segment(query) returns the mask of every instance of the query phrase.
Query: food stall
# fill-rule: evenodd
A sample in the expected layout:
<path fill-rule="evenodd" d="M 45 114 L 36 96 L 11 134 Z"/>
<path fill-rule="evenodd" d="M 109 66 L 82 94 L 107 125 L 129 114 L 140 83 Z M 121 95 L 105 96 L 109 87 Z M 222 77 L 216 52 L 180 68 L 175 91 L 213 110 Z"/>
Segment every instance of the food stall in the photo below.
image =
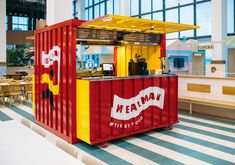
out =
<path fill-rule="evenodd" d="M 119 16 L 107 15 L 91 21 L 70 20 L 35 31 L 35 48 L 36 52 L 35 65 L 35 97 L 33 101 L 35 105 L 36 124 L 37 123 L 71 143 L 76 143 L 78 139 L 84 141 L 89 144 L 103 143 L 115 139 L 163 127 L 173 128 L 171 125 L 178 122 L 178 79 L 176 75 L 170 74 L 165 74 L 155 75 L 155 71 L 161 69 L 161 58 L 166 56 L 165 34 L 169 33 L 198 28 L 198 26 L 186 25 Z M 102 74 L 90 74 L 90 77 L 86 77 L 76 74 L 76 44 L 87 45 L 98 45 L 115 46 L 114 51 L 114 59 L 113 63 L 101 65 L 102 69 Z"/>

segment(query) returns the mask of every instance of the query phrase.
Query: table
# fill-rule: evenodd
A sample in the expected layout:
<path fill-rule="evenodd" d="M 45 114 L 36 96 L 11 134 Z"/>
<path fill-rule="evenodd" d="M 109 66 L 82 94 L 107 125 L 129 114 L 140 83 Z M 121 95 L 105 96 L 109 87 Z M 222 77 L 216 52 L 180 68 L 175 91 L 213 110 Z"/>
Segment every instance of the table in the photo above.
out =
<path fill-rule="evenodd" d="M 73 165 L 85 165 L 79 160 L 74 158 L 68 154 L 51 143 L 46 139 L 37 134 L 17 121 L 13 120 L 0 123 L 0 133 L 1 131 L 0 138 L 0 164 L 5 165 L 66 165 L 64 164 Z"/>
<path fill-rule="evenodd" d="M 9 85 L 9 83 L 0 83 L 0 86 L 5 86 Z"/>
<path fill-rule="evenodd" d="M 7 78 L 13 78 L 15 80 L 21 80 L 22 79 L 22 75 L 20 74 L 8 74 L 4 76 Z"/>

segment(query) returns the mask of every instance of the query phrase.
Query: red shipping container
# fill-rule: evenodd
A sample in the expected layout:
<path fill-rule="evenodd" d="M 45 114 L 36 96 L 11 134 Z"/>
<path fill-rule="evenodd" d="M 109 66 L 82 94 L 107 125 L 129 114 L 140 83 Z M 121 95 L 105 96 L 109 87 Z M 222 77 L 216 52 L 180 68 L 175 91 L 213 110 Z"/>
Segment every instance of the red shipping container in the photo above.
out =
<path fill-rule="evenodd" d="M 44 127 L 71 143 L 75 143 L 77 141 L 76 132 L 76 31 L 77 27 L 81 25 L 85 21 L 77 20 L 70 20 L 51 26 L 35 31 L 35 107 L 36 123 Z"/>

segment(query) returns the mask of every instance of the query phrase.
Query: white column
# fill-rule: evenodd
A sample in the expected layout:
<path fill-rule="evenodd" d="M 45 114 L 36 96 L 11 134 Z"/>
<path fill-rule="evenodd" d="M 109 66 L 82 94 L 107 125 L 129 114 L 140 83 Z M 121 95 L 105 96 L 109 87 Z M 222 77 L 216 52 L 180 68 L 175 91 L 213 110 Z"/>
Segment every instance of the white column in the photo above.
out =
<path fill-rule="evenodd" d="M 0 42 L 1 40 L 0 45 L 0 77 L 6 74 L 6 0 L 0 0 L 0 21 L 1 19 L 0 24 Z"/>
<path fill-rule="evenodd" d="M 130 16 L 130 0 L 120 0 L 120 15 L 123 16 Z"/>
<path fill-rule="evenodd" d="M 47 0 L 47 5 L 46 16 L 47 24 L 50 25 L 51 25 L 68 20 L 73 18 L 73 0 Z"/>
<path fill-rule="evenodd" d="M 212 52 L 212 63 L 208 66 L 207 67 L 207 73 L 211 76 L 215 76 L 224 77 L 226 72 L 226 66 L 225 61 L 226 63 L 226 55 L 227 57 L 226 50 L 226 45 L 225 41 L 227 34 L 227 0 L 212 0 L 212 42 L 214 42 L 214 48 Z M 215 67 L 216 69 L 217 70 L 213 73 L 211 73 L 211 67 Z"/>

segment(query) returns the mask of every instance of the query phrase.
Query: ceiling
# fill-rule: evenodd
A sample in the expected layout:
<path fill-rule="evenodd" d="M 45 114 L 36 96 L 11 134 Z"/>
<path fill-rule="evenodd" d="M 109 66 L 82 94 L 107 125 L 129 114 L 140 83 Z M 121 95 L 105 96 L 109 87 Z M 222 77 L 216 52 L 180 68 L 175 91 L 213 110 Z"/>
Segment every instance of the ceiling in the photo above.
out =
<path fill-rule="evenodd" d="M 45 18 L 46 8 L 46 0 L 7 0 L 7 15 L 10 16 L 8 15 L 22 16 L 26 16 L 36 18 Z"/>

